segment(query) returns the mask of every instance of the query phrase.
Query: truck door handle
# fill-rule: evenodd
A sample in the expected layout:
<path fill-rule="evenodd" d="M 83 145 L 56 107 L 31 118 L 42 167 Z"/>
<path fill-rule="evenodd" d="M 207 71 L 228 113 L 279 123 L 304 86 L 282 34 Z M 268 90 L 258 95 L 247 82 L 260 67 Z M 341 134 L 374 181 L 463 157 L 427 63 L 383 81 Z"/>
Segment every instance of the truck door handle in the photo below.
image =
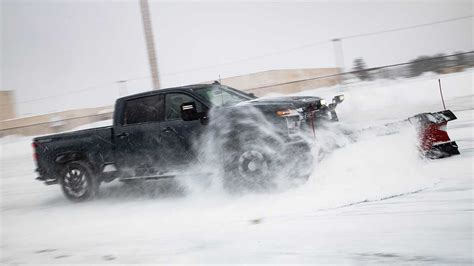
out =
<path fill-rule="evenodd" d="M 122 139 L 129 136 L 129 133 L 124 132 L 119 134 L 116 136 Z"/>
<path fill-rule="evenodd" d="M 171 127 L 167 127 L 163 129 L 162 132 L 169 133 L 173 132 L 176 133 L 177 133 L 175 129 Z"/>

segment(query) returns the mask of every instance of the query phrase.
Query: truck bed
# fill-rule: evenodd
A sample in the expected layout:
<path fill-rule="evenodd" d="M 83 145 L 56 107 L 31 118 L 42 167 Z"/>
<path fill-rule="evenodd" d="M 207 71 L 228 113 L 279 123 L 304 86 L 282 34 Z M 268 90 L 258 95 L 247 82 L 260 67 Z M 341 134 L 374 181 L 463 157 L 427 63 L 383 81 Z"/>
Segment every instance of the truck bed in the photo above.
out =
<path fill-rule="evenodd" d="M 85 157 L 93 164 L 90 166 L 99 171 L 103 165 L 113 162 L 113 152 L 114 146 L 112 137 L 113 135 L 113 128 L 110 126 L 96 128 L 76 131 L 51 135 L 38 137 L 33 140 L 36 147 L 36 154 L 38 170 L 40 175 L 49 179 L 55 179 L 55 174 L 58 168 L 57 167 L 61 162 L 63 154 L 69 154 L 74 151 L 75 156 L 81 156 Z"/>

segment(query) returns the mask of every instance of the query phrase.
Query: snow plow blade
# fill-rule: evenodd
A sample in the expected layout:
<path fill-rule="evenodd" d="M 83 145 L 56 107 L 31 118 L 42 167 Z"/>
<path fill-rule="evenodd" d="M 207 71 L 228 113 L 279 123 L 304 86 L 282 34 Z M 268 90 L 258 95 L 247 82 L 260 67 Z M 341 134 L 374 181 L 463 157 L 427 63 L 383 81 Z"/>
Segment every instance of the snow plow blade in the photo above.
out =
<path fill-rule="evenodd" d="M 453 112 L 448 110 L 432 113 L 422 113 L 414 116 L 408 119 L 409 122 L 417 126 L 418 130 L 418 136 L 420 140 L 420 148 L 425 157 L 433 159 L 448 157 L 452 155 L 460 154 L 456 142 L 450 139 L 447 133 L 447 122 L 453 120 L 457 119 Z"/>

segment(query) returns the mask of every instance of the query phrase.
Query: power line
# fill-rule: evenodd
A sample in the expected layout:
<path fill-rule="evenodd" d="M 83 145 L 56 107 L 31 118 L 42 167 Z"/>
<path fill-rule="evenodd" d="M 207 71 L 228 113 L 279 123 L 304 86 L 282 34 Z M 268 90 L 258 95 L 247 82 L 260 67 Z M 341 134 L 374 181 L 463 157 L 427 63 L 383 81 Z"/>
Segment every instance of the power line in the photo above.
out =
<path fill-rule="evenodd" d="M 312 42 L 297 46 L 279 50 L 256 56 L 249 57 L 228 62 L 200 67 L 174 72 L 164 74 L 161 76 L 169 76 L 192 72 L 224 66 L 255 60 L 267 57 L 290 52 L 320 45 L 330 42 L 335 39 L 330 39 L 328 40 L 323 40 Z M 474 15 L 466 16 L 420 24 L 386 30 L 345 36 L 336 39 L 348 39 L 368 36 L 381 34 L 429 26 L 449 22 L 462 20 L 474 17 Z M 90 86 L 70 92 L 34 99 L 16 102 L 15 104 L 21 104 L 41 101 L 53 98 L 57 98 L 90 90 L 106 85 L 110 85 L 118 82 L 117 80 L 99 85 Z M 121 81 L 130 81 L 148 79 L 153 76 L 143 76 L 142 77 L 130 78 Z"/>
<path fill-rule="evenodd" d="M 229 64 L 233 64 L 247 61 L 259 58 L 278 54 L 288 52 L 292 50 L 301 49 L 308 47 L 308 45 L 302 45 L 300 46 L 291 48 L 274 52 L 261 55 L 253 57 L 246 58 L 228 62 L 214 65 L 210 65 L 202 67 L 185 70 L 176 72 L 166 73 L 160 76 L 170 76 L 184 73 L 193 72 L 200 70 L 213 68 Z M 90 86 L 88 87 L 65 93 L 48 96 L 34 99 L 16 102 L 16 104 L 21 104 L 34 102 L 41 101 L 53 98 L 57 98 L 90 90 L 107 85 L 110 85 L 119 82 L 125 82 L 139 80 L 148 79 L 153 76 L 147 75 L 149 76 L 144 76 L 126 79 L 118 81 L 113 81 L 99 85 Z M 310 45 L 314 47 L 314 44 Z"/>
<path fill-rule="evenodd" d="M 428 26 L 444 23 L 455 21 L 462 20 L 469 18 L 473 18 L 474 16 L 474 15 L 471 15 L 467 16 L 455 18 L 444 20 L 427 23 L 415 25 L 404 27 L 396 28 L 392 29 L 373 32 L 353 35 L 343 36 L 345 37 L 341 37 L 338 39 L 348 39 L 362 37 L 381 34 L 405 30 L 418 28 Z"/>
<path fill-rule="evenodd" d="M 335 39 L 348 39 L 367 36 L 374 35 L 417 28 L 438 24 L 461 20 L 474 17 L 474 15 L 466 16 L 443 20 L 403 27 L 386 30 L 360 34 L 343 36 L 344 37 L 335 38 L 324 40 L 316 41 L 293 47 L 279 50 L 272 52 L 256 56 L 249 57 L 223 63 L 193 68 L 185 70 L 169 73 L 164 74 L 163 76 L 169 76 L 192 72 L 224 66 L 235 64 L 248 61 L 251 61 L 267 57 L 290 52 L 320 45 L 328 43 Z"/>

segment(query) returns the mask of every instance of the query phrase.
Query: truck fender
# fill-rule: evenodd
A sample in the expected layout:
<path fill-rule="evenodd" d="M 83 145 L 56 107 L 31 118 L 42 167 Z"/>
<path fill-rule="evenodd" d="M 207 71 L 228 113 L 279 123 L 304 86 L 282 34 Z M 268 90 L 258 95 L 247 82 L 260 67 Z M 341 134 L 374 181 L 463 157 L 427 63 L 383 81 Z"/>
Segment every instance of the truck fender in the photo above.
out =
<path fill-rule="evenodd" d="M 55 161 L 56 163 L 63 164 L 73 161 L 78 161 L 83 160 L 87 158 L 85 154 L 81 152 L 66 152 L 68 153 L 63 153 L 56 156 Z"/>

